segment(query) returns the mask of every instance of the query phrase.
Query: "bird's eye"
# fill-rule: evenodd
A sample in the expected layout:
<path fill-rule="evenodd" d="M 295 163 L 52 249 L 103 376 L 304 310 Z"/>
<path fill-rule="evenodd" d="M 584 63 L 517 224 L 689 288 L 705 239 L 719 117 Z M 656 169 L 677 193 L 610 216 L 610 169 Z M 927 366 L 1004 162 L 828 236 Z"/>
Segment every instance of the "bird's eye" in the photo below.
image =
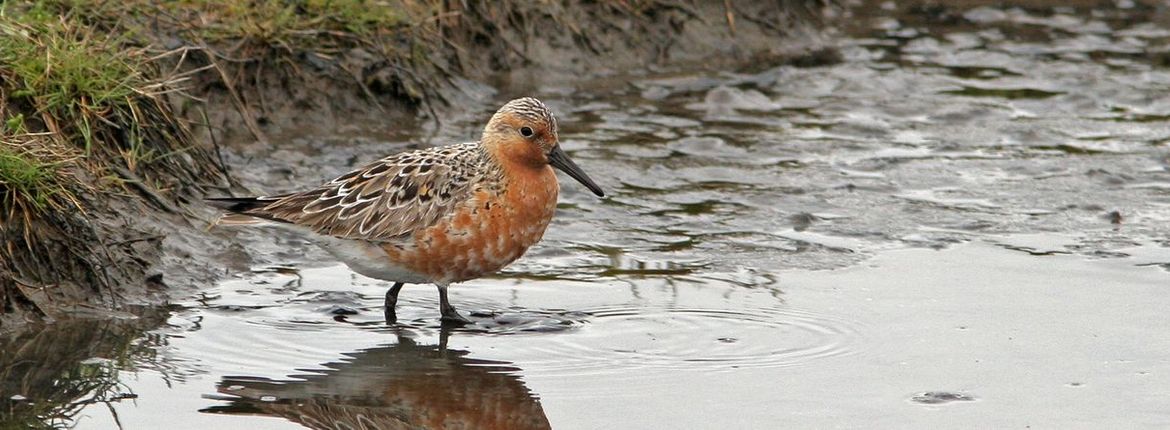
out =
<path fill-rule="evenodd" d="M 520 133 L 525 137 L 530 137 L 534 134 L 533 130 L 529 127 L 525 126 L 520 129 Z"/>

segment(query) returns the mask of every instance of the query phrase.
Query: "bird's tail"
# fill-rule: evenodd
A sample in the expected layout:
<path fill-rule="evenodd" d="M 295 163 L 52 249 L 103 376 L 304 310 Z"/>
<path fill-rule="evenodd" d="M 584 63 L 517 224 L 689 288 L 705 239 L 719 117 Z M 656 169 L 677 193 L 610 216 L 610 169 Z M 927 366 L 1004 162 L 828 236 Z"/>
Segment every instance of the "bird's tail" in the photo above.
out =
<path fill-rule="evenodd" d="M 247 211 L 264 207 L 273 202 L 269 199 L 253 197 L 220 197 L 218 198 L 206 198 L 203 200 L 210 205 L 230 212 L 239 213 L 243 213 Z"/>
<path fill-rule="evenodd" d="M 221 197 L 217 198 L 206 198 L 203 200 L 210 205 L 224 210 L 230 212 L 223 215 L 209 227 L 220 225 L 230 226 L 237 225 L 251 225 L 266 222 L 270 220 L 247 213 L 253 210 L 262 208 L 272 203 L 272 199 L 263 197 Z"/>

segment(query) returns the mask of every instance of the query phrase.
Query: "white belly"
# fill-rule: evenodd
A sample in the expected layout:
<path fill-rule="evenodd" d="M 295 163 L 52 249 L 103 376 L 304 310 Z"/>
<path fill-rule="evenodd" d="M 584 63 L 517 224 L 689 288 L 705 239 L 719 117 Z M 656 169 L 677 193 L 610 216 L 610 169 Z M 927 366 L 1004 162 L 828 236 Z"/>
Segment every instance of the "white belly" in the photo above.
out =
<path fill-rule="evenodd" d="M 270 226 L 292 231 L 308 239 L 361 275 L 381 280 L 416 284 L 421 283 L 434 283 L 430 278 L 391 261 L 383 249 L 368 242 L 339 238 L 332 236 L 318 234 L 303 227 L 285 223 L 271 223 Z"/>
<path fill-rule="evenodd" d="M 319 235 L 314 235 L 312 239 L 322 248 L 360 274 L 373 278 L 394 282 L 413 283 L 413 284 L 434 282 L 424 275 L 410 270 L 391 261 L 383 249 L 367 242 Z"/>

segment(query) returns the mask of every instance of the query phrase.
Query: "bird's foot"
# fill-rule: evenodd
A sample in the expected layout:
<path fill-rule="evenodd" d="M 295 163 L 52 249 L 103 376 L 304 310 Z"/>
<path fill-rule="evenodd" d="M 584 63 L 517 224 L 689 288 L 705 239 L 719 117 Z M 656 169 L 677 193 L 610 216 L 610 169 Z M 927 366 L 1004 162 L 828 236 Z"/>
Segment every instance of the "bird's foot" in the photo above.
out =
<path fill-rule="evenodd" d="M 441 319 L 442 323 L 446 324 L 461 325 L 459 326 L 473 324 L 472 321 L 462 316 L 452 307 L 448 307 L 441 309 Z"/>

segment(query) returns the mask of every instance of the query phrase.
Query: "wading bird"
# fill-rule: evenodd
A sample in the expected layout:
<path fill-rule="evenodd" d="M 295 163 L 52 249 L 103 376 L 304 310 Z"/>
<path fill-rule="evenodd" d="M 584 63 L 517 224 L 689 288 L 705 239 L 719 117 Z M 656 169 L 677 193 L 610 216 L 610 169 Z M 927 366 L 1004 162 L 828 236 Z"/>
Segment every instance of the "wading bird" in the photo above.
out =
<path fill-rule="evenodd" d="M 418 150 L 388 156 L 307 191 L 260 197 L 207 199 L 210 204 L 230 212 L 219 220 L 224 225 L 267 223 L 306 233 L 310 239 L 358 273 L 394 283 L 385 296 L 386 320 L 393 321 L 398 294 L 405 283 L 432 283 L 438 286 L 442 320 L 463 323 L 469 322 L 448 302 L 448 286 L 493 273 L 519 258 L 542 237 L 555 211 L 559 187 L 553 167 L 566 173 L 601 198 L 604 191 L 577 166 L 559 146 L 556 118 L 542 102 L 534 98 L 520 98 L 506 103 L 488 121 L 480 141 Z"/>

